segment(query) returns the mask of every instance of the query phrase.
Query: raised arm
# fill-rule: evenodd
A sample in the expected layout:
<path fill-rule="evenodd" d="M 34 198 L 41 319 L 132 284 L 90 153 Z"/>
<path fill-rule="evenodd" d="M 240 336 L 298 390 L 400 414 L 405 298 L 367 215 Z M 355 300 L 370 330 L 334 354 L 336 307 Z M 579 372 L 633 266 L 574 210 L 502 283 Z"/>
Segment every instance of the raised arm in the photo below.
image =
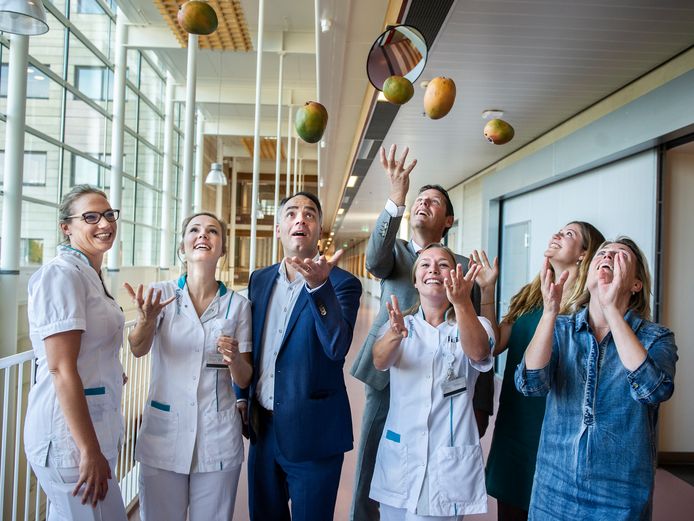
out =
<path fill-rule="evenodd" d="M 400 309 L 397 297 L 391 294 L 391 302 L 386 304 L 389 315 L 389 322 L 390 326 L 386 331 L 373 345 L 373 363 L 377 370 L 384 371 L 390 368 L 398 358 L 400 345 L 403 339 L 407 337 L 408 333 L 404 322 L 404 318 Z"/>
<path fill-rule="evenodd" d="M 395 160 L 396 145 L 392 144 L 387 156 L 384 147 L 380 148 L 380 161 L 388 177 L 390 186 L 389 199 L 386 204 L 386 208 L 381 212 L 373 229 L 367 245 L 365 262 L 367 270 L 374 276 L 380 278 L 388 278 L 394 266 L 394 259 L 393 250 L 404 211 L 407 193 L 409 189 L 409 174 L 416 165 L 416 159 L 406 166 L 405 165 L 409 149 L 406 147 L 400 159 Z"/>
<path fill-rule="evenodd" d="M 478 319 L 471 301 L 470 294 L 476 277 L 481 269 L 481 265 L 471 265 L 466 274 L 463 276 L 463 269 L 461 264 L 457 264 L 455 270 L 451 270 L 449 278 L 443 279 L 448 299 L 453 305 L 457 321 L 461 345 L 466 356 L 477 363 L 490 357 L 490 345 L 487 333 Z"/>
<path fill-rule="evenodd" d="M 136 292 L 129 283 L 124 283 L 124 287 L 137 307 L 138 317 L 136 325 L 127 336 L 131 351 L 135 357 L 140 357 L 145 355 L 150 351 L 155 332 L 157 322 L 157 318 L 163 308 L 175 300 L 175 295 L 165 301 L 161 301 L 161 290 L 154 292 L 153 287 L 148 289 L 146 295 L 143 296 L 144 290 L 143 285 L 138 285 Z"/>
<path fill-rule="evenodd" d="M 496 355 L 501 335 L 496 313 L 496 286 L 499 273 L 498 260 L 496 257 L 493 263 L 490 262 L 485 251 L 481 250 L 473 250 L 470 256 L 469 270 L 475 265 L 480 266 L 476 279 L 477 284 L 481 291 L 480 315 L 488 319 L 492 326 L 496 341 L 494 354 Z"/>

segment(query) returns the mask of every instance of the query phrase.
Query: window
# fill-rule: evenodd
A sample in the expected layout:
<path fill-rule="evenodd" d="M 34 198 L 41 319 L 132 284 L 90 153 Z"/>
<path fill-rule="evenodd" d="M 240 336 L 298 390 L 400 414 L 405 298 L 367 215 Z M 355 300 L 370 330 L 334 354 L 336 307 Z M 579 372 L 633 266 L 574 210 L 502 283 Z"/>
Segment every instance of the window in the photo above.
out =
<path fill-rule="evenodd" d="M 42 99 L 49 99 L 49 81 L 40 71 L 31 66 L 27 68 L 27 98 Z M 7 97 L 8 90 L 9 64 L 3 63 L 0 67 L 0 97 Z"/>
<path fill-rule="evenodd" d="M 71 186 L 79 184 L 88 184 L 94 186 L 108 188 L 110 183 L 110 177 L 104 174 L 111 173 L 95 162 L 81 156 L 76 155 L 72 155 L 71 170 Z M 110 163 L 111 154 L 98 154 L 98 159 L 103 162 Z"/>
<path fill-rule="evenodd" d="M 104 66 L 75 66 L 75 86 L 84 94 L 92 100 L 107 101 L 112 101 L 113 87 L 113 72 L 108 68 Z"/>
<path fill-rule="evenodd" d="M 43 264 L 44 243 L 43 239 L 31 238 L 22 238 L 20 245 L 21 250 L 20 253 L 21 265 L 24 266 L 33 266 L 31 265 L 39 266 Z"/>
<path fill-rule="evenodd" d="M 77 13 L 84 14 L 98 14 L 103 15 L 104 11 L 101 7 L 96 0 L 77 0 Z M 107 4 L 112 3 L 107 0 L 106 2 Z"/>
<path fill-rule="evenodd" d="M 30 152 L 24 152 L 23 173 L 23 186 L 46 186 L 47 158 L 47 153 L 39 151 L 32 151 Z M 0 184 L 4 176 L 5 151 L 0 151 Z"/>

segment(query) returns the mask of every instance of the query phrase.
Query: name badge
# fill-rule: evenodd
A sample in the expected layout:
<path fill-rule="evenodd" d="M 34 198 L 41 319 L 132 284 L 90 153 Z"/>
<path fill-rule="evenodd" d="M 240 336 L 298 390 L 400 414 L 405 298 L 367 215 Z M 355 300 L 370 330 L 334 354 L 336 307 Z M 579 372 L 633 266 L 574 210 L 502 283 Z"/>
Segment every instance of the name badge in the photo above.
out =
<path fill-rule="evenodd" d="M 457 395 L 467 391 L 467 384 L 465 376 L 461 376 L 456 378 L 449 380 L 444 381 L 441 385 L 443 396 L 443 398 Z"/>
<path fill-rule="evenodd" d="M 228 366 L 224 363 L 224 359 L 221 353 L 216 352 L 214 353 L 210 353 L 206 355 L 206 367 L 209 369 L 228 369 Z"/>

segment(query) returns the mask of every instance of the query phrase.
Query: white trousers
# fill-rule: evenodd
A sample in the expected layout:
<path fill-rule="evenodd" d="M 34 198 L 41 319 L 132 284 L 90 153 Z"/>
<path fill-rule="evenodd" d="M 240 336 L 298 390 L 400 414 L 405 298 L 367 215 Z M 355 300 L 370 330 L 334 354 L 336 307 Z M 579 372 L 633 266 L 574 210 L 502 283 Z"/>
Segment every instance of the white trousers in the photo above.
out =
<path fill-rule="evenodd" d="M 156 468 L 140 463 L 139 487 L 140 513 L 142 521 L 215 521 L 230 521 L 233 517 L 238 483 L 241 470 L 241 465 L 220 471 L 186 474 L 181 474 Z"/>
<path fill-rule="evenodd" d="M 108 489 L 105 499 L 97 503 L 95 508 L 89 503 L 82 505 L 82 492 L 83 486 L 78 495 L 73 496 L 72 492 L 79 478 L 79 467 L 66 468 L 46 467 L 32 464 L 31 466 L 38 479 L 39 484 L 46 494 L 50 502 L 47 521 L 126 521 L 127 519 L 120 489 L 115 479 L 115 467 L 116 459 L 109 461 L 113 478 L 108 480 Z"/>
<path fill-rule="evenodd" d="M 381 521 L 463 521 L 463 516 L 422 516 L 408 512 L 406 509 L 397 508 L 380 503 L 379 508 Z"/>

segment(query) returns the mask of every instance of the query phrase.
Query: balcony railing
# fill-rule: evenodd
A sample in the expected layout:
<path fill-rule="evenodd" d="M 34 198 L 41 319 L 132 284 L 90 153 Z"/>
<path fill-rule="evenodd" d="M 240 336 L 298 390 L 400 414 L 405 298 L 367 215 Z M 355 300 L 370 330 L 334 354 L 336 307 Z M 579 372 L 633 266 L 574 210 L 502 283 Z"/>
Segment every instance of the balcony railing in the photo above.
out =
<path fill-rule="evenodd" d="M 45 496 L 37 485 L 37 481 L 24 455 L 22 439 L 28 392 L 34 383 L 36 367 L 33 350 L 0 359 L 0 388 L 2 392 L 2 411 L 0 463 L 0 519 L 15 521 L 33 519 L 37 521 L 45 519 L 48 506 Z M 134 461 L 134 447 L 140 425 L 150 380 L 150 355 L 137 359 L 130 353 L 127 337 L 134 324 L 134 320 L 125 324 L 123 346 L 120 356 L 124 371 L 128 378 L 124 386 L 121 408 L 125 419 L 125 434 L 118 460 L 116 474 L 126 508 L 134 504 L 138 494 L 139 464 Z"/>

